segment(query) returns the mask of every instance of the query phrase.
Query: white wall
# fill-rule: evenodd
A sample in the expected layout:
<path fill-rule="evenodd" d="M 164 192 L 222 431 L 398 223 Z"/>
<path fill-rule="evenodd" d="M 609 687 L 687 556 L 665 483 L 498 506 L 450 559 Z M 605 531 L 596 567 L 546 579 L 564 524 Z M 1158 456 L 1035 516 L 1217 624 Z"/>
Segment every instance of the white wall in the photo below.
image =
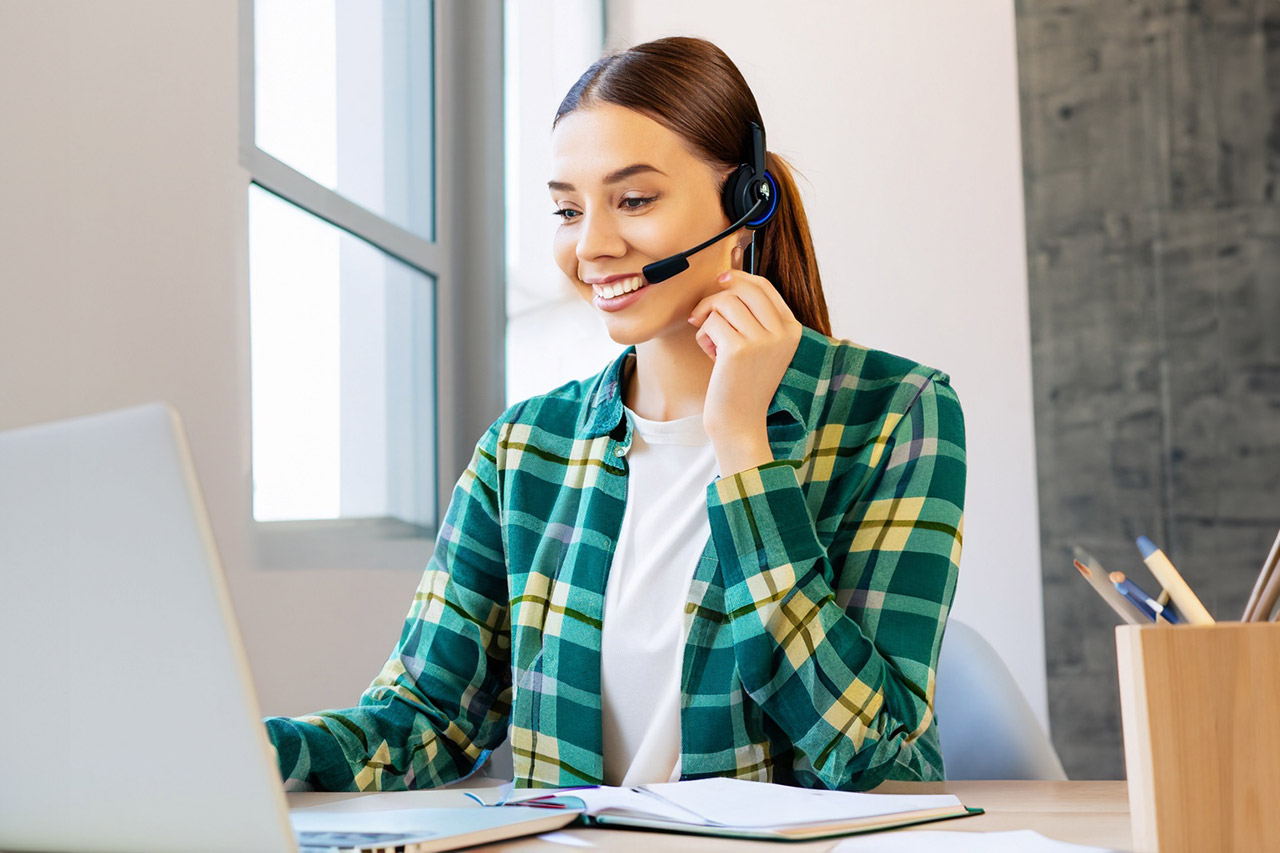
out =
<path fill-rule="evenodd" d="M 265 714 L 298 713 L 353 703 L 391 650 L 418 579 L 416 571 L 255 571 L 245 551 L 249 476 L 246 176 L 238 165 L 238 4 L 225 0 L 60 2 L 7 2 L 0 6 L 0 242 L 0 429 L 167 398 L 185 419 Z"/>
<path fill-rule="evenodd" d="M 1012 0 L 941 3 L 930 0 L 813 0 L 784 4 L 762 0 L 611 0 L 607 5 L 607 43 L 612 49 L 667 35 L 698 35 L 716 42 L 736 61 L 754 91 L 767 124 L 769 147 L 789 158 L 799 171 L 836 335 L 925 362 L 950 372 L 966 413 L 969 467 L 964 555 L 954 615 L 982 632 L 1008 663 L 1042 724 L 1048 729 L 1032 407 L 1014 12 Z M 542 310 L 526 304 L 509 329 L 509 345 L 527 351 L 539 346 L 548 355 L 509 377 L 510 400 L 601 369 L 605 355 L 616 351 L 588 307 L 574 299 L 555 301 L 552 289 Z M 546 282 L 559 282 L 548 247 L 540 261 Z M 538 278 L 525 256 L 520 269 L 525 281 Z M 559 91 L 537 131 L 549 124 Z"/>
<path fill-rule="evenodd" d="M 596 373 L 623 349 L 606 335 L 595 308 L 585 303 L 551 261 L 551 244 L 559 220 L 554 219 L 546 185 L 551 154 L 550 130 L 557 107 L 574 82 L 600 55 L 603 38 L 602 3 L 598 0 L 506 0 L 506 102 L 507 291 L 507 401 L 512 404 L 568 381 Z M 535 359 L 526 357 L 532 351 L 540 355 Z"/>

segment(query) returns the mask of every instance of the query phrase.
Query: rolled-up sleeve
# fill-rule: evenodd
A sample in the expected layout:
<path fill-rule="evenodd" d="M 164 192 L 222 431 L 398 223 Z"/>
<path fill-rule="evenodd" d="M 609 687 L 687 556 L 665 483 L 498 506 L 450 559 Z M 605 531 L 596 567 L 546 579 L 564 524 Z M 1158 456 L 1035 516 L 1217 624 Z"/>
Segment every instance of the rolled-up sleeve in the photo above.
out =
<path fill-rule="evenodd" d="M 499 425 L 495 424 L 478 444 L 470 464 L 457 483 L 432 555 L 416 593 L 395 649 L 356 707 L 293 718 L 275 716 L 264 721 L 288 789 L 348 790 L 387 790 L 433 787 L 463 778 L 478 768 L 505 737 L 511 709 L 510 636 L 507 575 L 499 513 L 497 454 Z"/>

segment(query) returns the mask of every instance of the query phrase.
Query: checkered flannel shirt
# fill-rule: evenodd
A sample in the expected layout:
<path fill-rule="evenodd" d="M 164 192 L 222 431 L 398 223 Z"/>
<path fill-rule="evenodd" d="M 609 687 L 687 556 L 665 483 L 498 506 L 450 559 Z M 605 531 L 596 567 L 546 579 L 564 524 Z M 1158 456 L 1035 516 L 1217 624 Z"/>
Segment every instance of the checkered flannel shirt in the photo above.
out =
<path fill-rule="evenodd" d="M 695 569 L 685 608 L 681 714 L 681 778 L 720 776 L 844 790 L 871 788 L 885 779 L 942 780 L 943 764 L 932 706 L 939 649 L 957 580 L 966 469 L 962 410 L 945 374 L 900 358 L 806 331 L 768 411 L 767 429 L 775 461 L 709 483 L 706 498 L 712 534 Z M 626 502 L 630 421 L 625 417 L 619 382 L 626 352 L 600 374 L 513 406 L 483 435 L 453 497 L 393 655 L 354 708 L 265 721 L 288 788 L 382 790 L 438 786 L 472 774 L 508 736 L 512 743 L 517 787 L 558 787 L 602 783 L 601 629 L 607 577 Z"/>

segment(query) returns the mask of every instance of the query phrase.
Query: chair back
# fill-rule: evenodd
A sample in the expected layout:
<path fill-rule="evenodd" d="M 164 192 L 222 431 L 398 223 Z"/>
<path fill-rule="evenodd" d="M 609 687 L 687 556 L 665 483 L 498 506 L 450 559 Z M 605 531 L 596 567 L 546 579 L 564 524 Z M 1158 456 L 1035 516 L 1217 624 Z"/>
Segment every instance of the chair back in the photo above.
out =
<path fill-rule="evenodd" d="M 989 643 L 970 626 L 951 618 L 944 633 L 935 685 L 935 709 L 947 779 L 1016 780 L 1066 780 L 1060 759 L 1006 665 Z"/>

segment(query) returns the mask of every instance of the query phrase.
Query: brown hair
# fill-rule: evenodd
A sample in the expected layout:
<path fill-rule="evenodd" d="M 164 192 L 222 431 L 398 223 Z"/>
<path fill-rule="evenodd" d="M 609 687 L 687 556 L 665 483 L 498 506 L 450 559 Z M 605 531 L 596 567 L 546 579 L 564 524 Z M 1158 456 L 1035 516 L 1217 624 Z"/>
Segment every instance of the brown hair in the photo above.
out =
<path fill-rule="evenodd" d="M 755 98 L 739 70 L 724 52 L 706 40 L 684 37 L 671 37 L 645 43 L 599 59 L 579 78 L 560 104 L 554 122 L 576 109 L 598 103 L 610 103 L 642 113 L 682 137 L 709 162 L 729 172 L 749 159 L 749 121 L 764 126 Z M 757 271 L 774 285 L 797 319 L 804 325 L 830 336 L 830 323 L 808 223 L 791 168 L 779 155 L 768 151 L 765 164 L 780 188 L 777 214 L 759 231 L 761 248 Z"/>

